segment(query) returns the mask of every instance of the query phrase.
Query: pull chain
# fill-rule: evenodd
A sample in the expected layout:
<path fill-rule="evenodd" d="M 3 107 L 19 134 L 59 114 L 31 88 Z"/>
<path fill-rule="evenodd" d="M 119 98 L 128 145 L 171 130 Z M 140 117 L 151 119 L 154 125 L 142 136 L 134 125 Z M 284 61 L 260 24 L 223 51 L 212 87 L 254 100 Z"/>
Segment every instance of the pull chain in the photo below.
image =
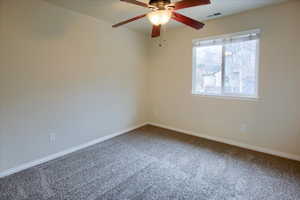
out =
<path fill-rule="evenodd" d="M 163 43 L 166 43 L 166 39 L 163 38 L 165 38 L 166 30 L 166 26 L 164 25 L 162 26 L 161 27 L 161 31 L 162 29 L 161 34 L 159 38 L 159 45 L 157 46 L 162 47 L 163 47 Z"/>

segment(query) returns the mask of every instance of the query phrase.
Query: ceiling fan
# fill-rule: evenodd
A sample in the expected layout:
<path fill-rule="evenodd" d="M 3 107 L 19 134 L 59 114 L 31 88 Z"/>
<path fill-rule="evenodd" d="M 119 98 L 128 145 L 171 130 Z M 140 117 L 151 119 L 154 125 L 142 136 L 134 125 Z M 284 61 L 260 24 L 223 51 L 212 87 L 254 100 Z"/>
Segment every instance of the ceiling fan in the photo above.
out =
<path fill-rule="evenodd" d="M 140 15 L 114 25 L 111 27 L 118 27 L 125 24 L 138 20 L 147 16 L 149 20 L 153 25 L 152 32 L 152 37 L 156 37 L 160 36 L 160 32 L 161 26 L 169 22 L 170 19 L 172 19 L 191 27 L 198 30 L 204 27 L 203 23 L 183 15 L 174 11 L 182 9 L 210 4 L 210 0 L 183 0 L 178 2 L 172 3 L 171 0 L 150 0 L 149 4 L 142 2 L 134 0 L 120 0 L 120 1 L 132 4 L 151 9 L 151 13 Z"/>

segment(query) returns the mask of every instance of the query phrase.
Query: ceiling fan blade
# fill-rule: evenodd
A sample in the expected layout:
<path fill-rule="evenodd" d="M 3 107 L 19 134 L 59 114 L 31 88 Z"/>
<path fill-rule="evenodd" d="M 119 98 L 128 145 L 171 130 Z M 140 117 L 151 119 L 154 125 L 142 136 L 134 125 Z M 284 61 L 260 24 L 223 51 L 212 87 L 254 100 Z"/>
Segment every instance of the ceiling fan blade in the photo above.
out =
<path fill-rule="evenodd" d="M 148 4 L 134 0 L 120 0 L 120 1 L 132 4 L 138 5 L 139 6 L 148 8 Z"/>
<path fill-rule="evenodd" d="M 154 25 L 153 24 L 152 33 L 152 38 L 160 36 L 161 25 L 156 26 Z"/>
<path fill-rule="evenodd" d="M 198 30 L 204 27 L 205 24 L 201 22 L 197 21 L 193 19 L 178 13 L 174 12 L 173 11 L 172 19 L 173 19 L 184 24 L 189 26 L 193 28 Z"/>
<path fill-rule="evenodd" d="M 174 10 L 185 9 L 183 8 L 188 8 L 196 6 L 206 5 L 211 3 L 210 0 L 183 0 L 178 2 L 177 3 L 176 1 Z"/>
<path fill-rule="evenodd" d="M 111 27 L 115 28 L 120 26 L 134 21 L 142 18 L 146 16 L 148 14 L 142 14 L 144 15 L 137 16 L 133 18 L 127 20 L 114 25 Z"/>

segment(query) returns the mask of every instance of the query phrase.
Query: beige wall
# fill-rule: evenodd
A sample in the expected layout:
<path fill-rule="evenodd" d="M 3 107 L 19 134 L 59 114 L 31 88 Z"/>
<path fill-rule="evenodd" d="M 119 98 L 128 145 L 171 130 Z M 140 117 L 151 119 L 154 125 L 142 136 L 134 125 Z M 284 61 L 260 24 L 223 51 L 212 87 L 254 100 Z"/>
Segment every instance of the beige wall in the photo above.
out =
<path fill-rule="evenodd" d="M 154 42 L 151 51 L 150 80 L 151 102 L 150 113 L 150 121 L 156 123 L 211 136 L 224 138 L 239 142 L 283 152 L 300 155 L 300 88 L 300 44 L 299 40 L 300 32 L 300 1 L 292 1 L 292 2 L 265 8 L 254 10 L 248 12 L 219 19 L 208 21 L 205 28 L 199 32 L 186 27 L 167 30 L 167 44 L 161 49 Z M 192 73 L 192 39 L 250 30 L 248 29 L 260 28 L 262 32 L 261 41 L 260 80 L 260 99 L 256 101 L 245 101 L 213 98 L 191 95 Z M 240 132 L 242 124 L 247 124 L 248 128 L 246 133 Z"/>
<path fill-rule="evenodd" d="M 0 60 L 2 59 L 2 57 L 1 55 L 5 54 L 4 53 L 4 49 L 2 44 L 1 46 L 1 40 L 2 42 L 1 38 L 4 38 L 2 37 L 3 31 L 3 17 L 4 17 L 3 13 L 4 13 L 2 8 L 3 8 L 2 4 L 2 0 L 0 0 Z M 3 134 L 1 130 L 1 124 L 2 124 L 0 121 L 0 172 L 2 168 L 3 169 L 4 163 L 3 156 L 4 158 L 3 149 Z M 0 99 L 0 107 L 1 105 L 1 97 Z M 1 65 L 0 63 L 0 67 L 1 69 Z"/>
<path fill-rule="evenodd" d="M 92 140 L 146 122 L 146 86 L 147 70 L 145 65 L 147 56 L 147 49 L 144 44 L 146 36 L 138 34 L 124 28 L 112 29 L 111 24 L 61 8 L 40 0 L 3 0 L 3 8 L 1 12 L 4 28 L 1 32 L 1 48 L 6 50 L 0 54 L 1 63 L 0 68 L 0 119 L 1 145 L 2 153 L 0 171 L 20 165 Z M 56 133 L 56 144 L 51 144 L 49 140 L 49 133 Z"/>

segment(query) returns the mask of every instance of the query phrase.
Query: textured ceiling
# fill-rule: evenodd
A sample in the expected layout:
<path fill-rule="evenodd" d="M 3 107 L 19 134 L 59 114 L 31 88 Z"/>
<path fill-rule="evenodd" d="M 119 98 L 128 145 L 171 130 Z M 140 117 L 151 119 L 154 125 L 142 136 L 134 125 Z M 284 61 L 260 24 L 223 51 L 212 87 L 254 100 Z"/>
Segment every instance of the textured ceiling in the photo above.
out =
<path fill-rule="evenodd" d="M 46 1 L 71 10 L 77 11 L 81 13 L 108 21 L 112 23 L 112 24 L 117 23 L 123 20 L 131 18 L 135 16 L 149 12 L 149 10 L 145 8 L 137 6 L 122 2 L 118 0 L 44 0 Z M 211 0 L 212 4 L 204 6 L 190 8 L 179 11 L 179 12 L 196 19 L 204 21 L 204 20 L 213 19 L 206 16 L 219 12 L 223 14 L 220 17 L 237 13 L 252 9 L 267 6 L 272 4 L 281 3 L 288 0 Z M 131 29 L 142 32 L 148 33 L 151 27 L 150 23 L 148 22 L 147 18 L 145 18 L 126 25 L 125 26 Z M 171 27 L 181 25 L 181 24 L 172 21 L 166 26 Z M 148 3 L 148 1 L 144 0 L 140 0 L 140 1 Z"/>

